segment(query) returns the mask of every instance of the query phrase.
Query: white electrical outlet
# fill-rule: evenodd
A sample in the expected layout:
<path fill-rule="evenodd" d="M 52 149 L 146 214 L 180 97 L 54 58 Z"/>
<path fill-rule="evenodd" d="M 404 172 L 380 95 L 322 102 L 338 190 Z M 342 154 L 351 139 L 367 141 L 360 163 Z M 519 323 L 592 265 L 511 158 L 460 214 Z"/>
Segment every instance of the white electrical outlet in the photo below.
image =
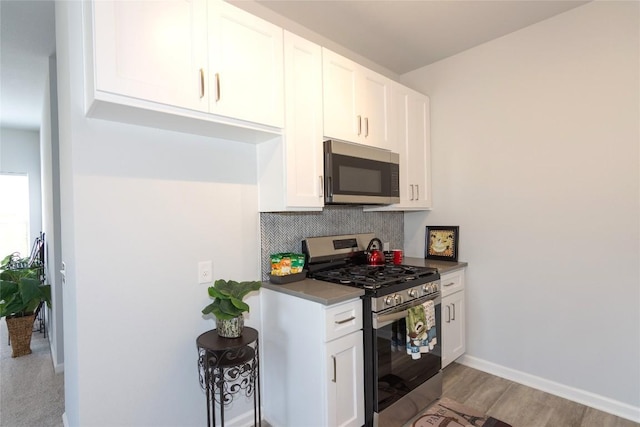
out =
<path fill-rule="evenodd" d="M 390 243 L 388 242 L 384 242 L 383 245 L 383 251 L 389 251 L 390 249 Z"/>
<path fill-rule="evenodd" d="M 202 261 L 198 263 L 198 283 L 203 284 L 210 283 L 212 282 L 213 272 L 212 261 Z"/>

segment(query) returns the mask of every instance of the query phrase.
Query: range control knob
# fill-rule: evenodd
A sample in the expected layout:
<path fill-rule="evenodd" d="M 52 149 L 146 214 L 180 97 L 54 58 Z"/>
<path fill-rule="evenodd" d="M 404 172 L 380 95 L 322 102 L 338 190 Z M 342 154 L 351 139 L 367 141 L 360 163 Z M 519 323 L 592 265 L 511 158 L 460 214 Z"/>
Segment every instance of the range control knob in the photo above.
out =
<path fill-rule="evenodd" d="M 394 304 L 394 298 L 391 296 L 387 296 L 384 300 L 384 304 L 387 306 L 393 306 Z"/>
<path fill-rule="evenodd" d="M 415 288 L 413 289 L 408 290 L 408 296 L 411 298 L 415 298 L 419 295 L 417 295 L 417 291 Z"/>
<path fill-rule="evenodd" d="M 423 293 L 426 294 L 430 294 L 431 292 L 431 288 L 430 284 L 425 284 L 423 287 Z"/>
<path fill-rule="evenodd" d="M 398 294 L 395 294 L 394 297 L 393 297 L 396 303 L 396 305 L 401 304 L 402 302 L 402 296 Z"/>

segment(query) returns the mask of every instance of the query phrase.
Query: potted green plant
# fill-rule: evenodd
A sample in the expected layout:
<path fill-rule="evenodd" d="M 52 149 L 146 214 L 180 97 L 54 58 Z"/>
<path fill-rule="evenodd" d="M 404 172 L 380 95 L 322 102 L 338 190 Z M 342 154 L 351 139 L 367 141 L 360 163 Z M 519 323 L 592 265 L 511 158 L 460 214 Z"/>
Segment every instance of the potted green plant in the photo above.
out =
<path fill-rule="evenodd" d="M 210 297 L 215 298 L 213 302 L 205 307 L 202 311 L 203 315 L 212 314 L 216 317 L 216 328 L 220 336 L 228 338 L 236 338 L 241 336 L 244 323 L 243 312 L 249 312 L 250 308 L 242 299 L 249 293 L 258 290 L 261 286 L 261 282 L 257 281 L 248 281 L 238 282 L 231 280 L 215 280 L 214 285 L 208 288 L 208 293 Z"/>
<path fill-rule="evenodd" d="M 50 285 L 42 284 L 39 277 L 40 266 L 36 267 L 27 267 L 24 259 L 19 259 L 14 253 L 3 259 L 0 266 L 0 319 L 5 316 L 12 350 L 12 357 L 24 356 L 31 353 L 30 345 L 34 321 L 42 302 L 46 302 L 47 306 L 51 306 L 51 290 Z M 16 264 L 20 267 L 15 268 Z"/>

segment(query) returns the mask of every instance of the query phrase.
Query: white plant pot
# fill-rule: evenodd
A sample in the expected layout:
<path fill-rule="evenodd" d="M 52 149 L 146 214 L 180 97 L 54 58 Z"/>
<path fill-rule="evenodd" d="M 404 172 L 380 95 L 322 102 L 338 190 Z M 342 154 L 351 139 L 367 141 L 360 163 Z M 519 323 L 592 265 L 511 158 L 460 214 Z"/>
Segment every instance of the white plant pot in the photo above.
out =
<path fill-rule="evenodd" d="M 241 336 L 244 325 L 244 319 L 242 315 L 228 320 L 220 319 L 216 318 L 216 328 L 219 336 L 227 338 L 237 338 Z"/>

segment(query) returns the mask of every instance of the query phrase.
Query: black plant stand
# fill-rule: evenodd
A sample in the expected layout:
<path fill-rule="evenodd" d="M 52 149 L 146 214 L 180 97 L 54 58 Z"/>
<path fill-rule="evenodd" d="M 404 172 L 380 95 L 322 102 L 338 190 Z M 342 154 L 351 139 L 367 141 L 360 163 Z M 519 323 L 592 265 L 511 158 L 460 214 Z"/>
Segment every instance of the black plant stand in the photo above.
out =
<path fill-rule="evenodd" d="M 207 401 L 207 426 L 216 427 L 216 404 L 220 406 L 220 425 L 224 427 L 224 407 L 230 404 L 233 400 L 235 395 L 242 392 L 248 397 L 253 395 L 254 411 L 254 426 L 261 426 L 259 363 L 258 333 L 254 328 L 244 327 L 242 336 L 238 338 L 228 338 L 220 337 L 215 329 L 202 334 L 196 339 L 199 355 L 198 363 L 200 385 L 206 391 Z"/>

